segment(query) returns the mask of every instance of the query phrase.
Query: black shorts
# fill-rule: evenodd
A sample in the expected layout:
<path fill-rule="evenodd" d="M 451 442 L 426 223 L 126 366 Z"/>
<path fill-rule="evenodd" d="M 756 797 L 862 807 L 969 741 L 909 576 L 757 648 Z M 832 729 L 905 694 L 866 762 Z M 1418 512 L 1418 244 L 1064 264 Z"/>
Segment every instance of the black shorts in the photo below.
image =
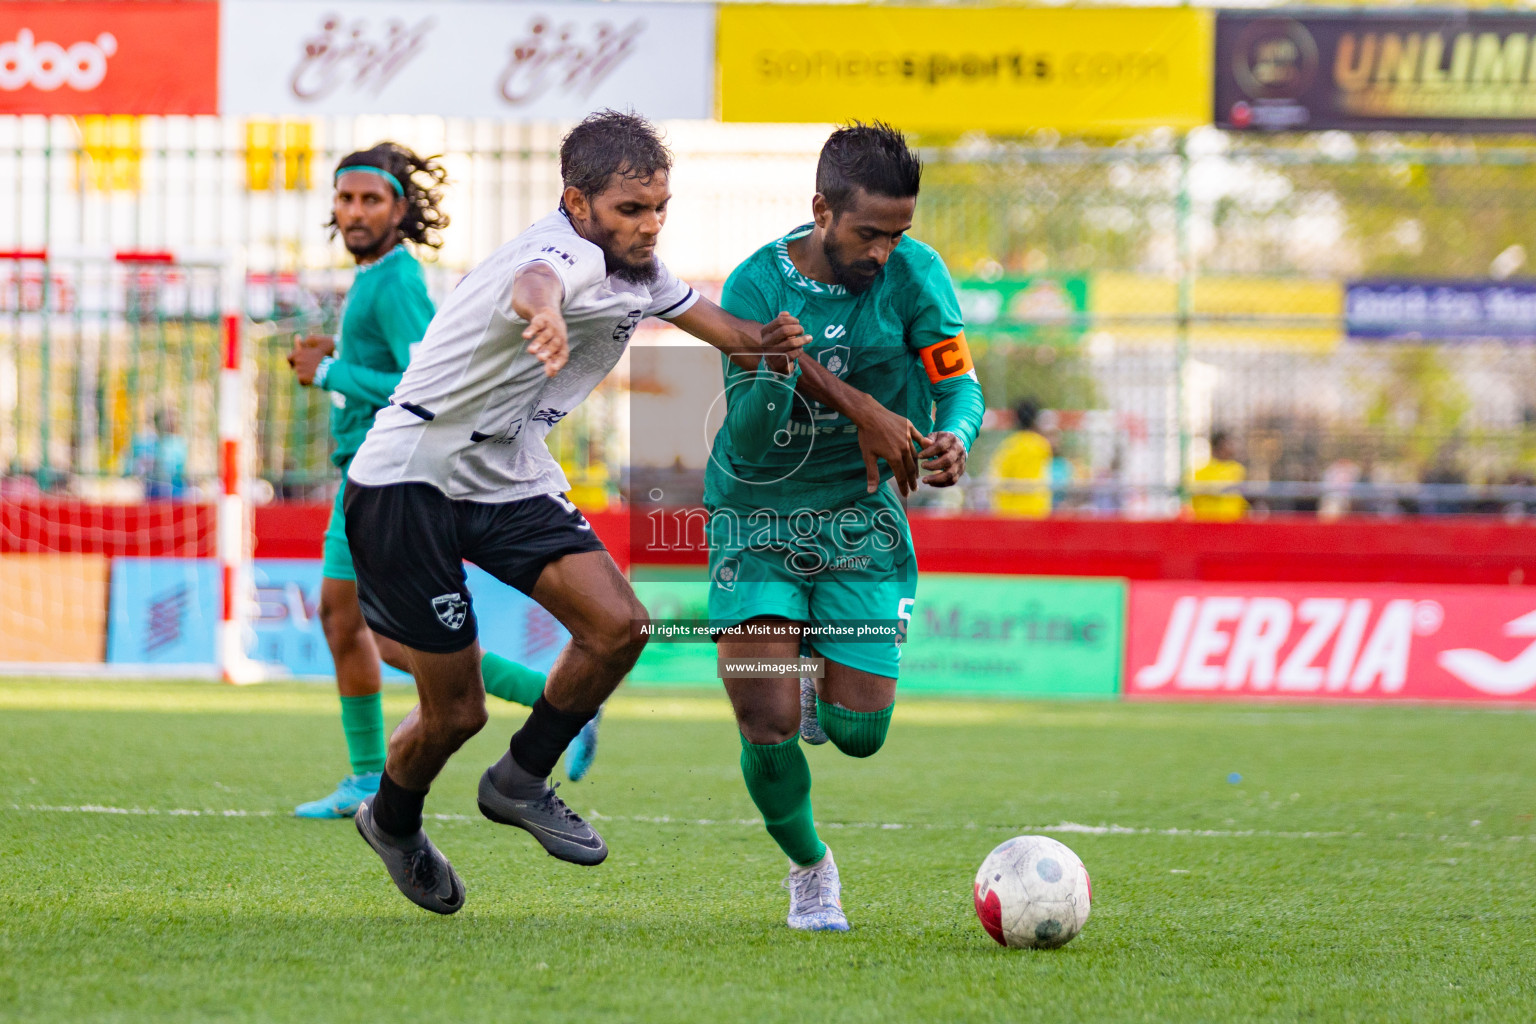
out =
<path fill-rule="evenodd" d="M 365 620 L 375 632 L 412 648 L 435 653 L 453 653 L 476 641 L 477 627 L 463 565 L 466 559 L 525 594 L 530 594 L 545 566 L 566 554 L 606 550 L 578 509 L 561 495 L 541 495 L 501 504 L 450 499 L 435 487 L 417 482 L 370 487 L 348 482 L 344 502 L 346 530 L 356 573 L 358 598 Z"/>

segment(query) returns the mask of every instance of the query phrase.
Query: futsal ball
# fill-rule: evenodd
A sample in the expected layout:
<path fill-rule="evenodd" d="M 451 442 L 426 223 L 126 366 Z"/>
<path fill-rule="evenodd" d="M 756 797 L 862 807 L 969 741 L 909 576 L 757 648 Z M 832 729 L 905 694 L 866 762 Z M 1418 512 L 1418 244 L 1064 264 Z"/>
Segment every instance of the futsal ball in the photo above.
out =
<path fill-rule="evenodd" d="M 975 909 L 984 929 L 997 943 L 1014 948 L 1052 948 L 1062 946 L 1078 934 L 1090 914 L 1091 884 L 1088 872 L 1076 854 L 1062 843 L 1044 836 L 1021 836 L 1007 840 L 992 851 L 983 862 L 974 882 Z"/>

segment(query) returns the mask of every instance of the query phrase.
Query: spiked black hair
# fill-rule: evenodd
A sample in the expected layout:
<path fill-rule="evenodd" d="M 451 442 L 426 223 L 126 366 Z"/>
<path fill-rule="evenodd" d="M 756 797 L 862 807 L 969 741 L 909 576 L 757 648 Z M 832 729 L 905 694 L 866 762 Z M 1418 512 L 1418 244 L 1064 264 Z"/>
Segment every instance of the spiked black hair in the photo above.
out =
<path fill-rule="evenodd" d="M 856 121 L 836 130 L 822 147 L 817 169 L 816 188 L 837 215 L 844 210 L 855 190 L 861 188 L 870 193 L 895 198 L 917 197 L 919 191 L 922 168 L 921 160 L 911 151 L 903 134 L 888 124 L 878 121 L 868 124 Z"/>

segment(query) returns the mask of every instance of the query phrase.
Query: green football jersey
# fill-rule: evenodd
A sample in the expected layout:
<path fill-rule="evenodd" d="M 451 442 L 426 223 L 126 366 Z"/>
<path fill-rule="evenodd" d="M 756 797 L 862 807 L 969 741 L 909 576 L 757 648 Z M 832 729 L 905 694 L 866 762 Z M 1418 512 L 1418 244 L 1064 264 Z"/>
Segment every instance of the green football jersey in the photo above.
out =
<path fill-rule="evenodd" d="M 359 267 L 344 308 L 340 333 L 336 340 L 336 361 L 329 367 L 322 386 L 332 393 L 331 431 L 337 444 L 332 461 L 342 466 L 357 452 L 379 409 L 386 405 L 409 362 L 413 346 L 420 342 L 435 311 L 418 261 L 403 245 L 397 244 L 376 262 Z"/>
<path fill-rule="evenodd" d="M 755 252 L 730 275 L 724 288 L 721 306 L 737 317 L 764 323 L 786 311 L 798 319 L 809 337 L 800 359 L 815 359 L 830 372 L 912 421 L 925 434 L 933 429 L 934 388 L 918 351 L 962 335 L 963 323 L 953 284 L 943 261 L 930 246 L 904 236 L 871 287 L 861 294 L 809 279 L 794 266 L 787 244 L 813 230 L 809 223 Z M 797 508 L 834 509 L 866 495 L 866 473 L 854 424 L 839 413 L 792 392 L 796 378 L 742 369 L 722 356 L 726 384 L 727 422 L 716 435 L 706 476 L 705 503 L 713 507 L 765 508 L 787 513 Z M 882 482 L 892 473 L 881 463 Z"/>

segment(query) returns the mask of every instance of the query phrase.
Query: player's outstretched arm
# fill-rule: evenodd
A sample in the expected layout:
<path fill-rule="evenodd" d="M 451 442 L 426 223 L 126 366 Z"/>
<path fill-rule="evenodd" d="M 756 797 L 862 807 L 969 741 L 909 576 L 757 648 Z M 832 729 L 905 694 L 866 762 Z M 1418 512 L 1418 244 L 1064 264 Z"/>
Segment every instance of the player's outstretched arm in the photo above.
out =
<path fill-rule="evenodd" d="M 512 306 L 514 313 L 529 323 L 522 336 L 529 342 L 527 350 L 544 364 L 546 376 L 554 377 L 568 360 L 569 348 L 566 325 L 561 310 L 564 294 L 563 284 L 553 268 L 540 261 L 521 267 L 514 276 L 512 292 Z"/>
<path fill-rule="evenodd" d="M 685 314 L 672 320 L 673 324 L 716 347 L 744 369 L 755 369 L 765 355 L 770 368 L 783 374 L 792 370 L 791 362 L 797 363 L 801 371 L 796 390 L 844 415 L 856 425 L 867 472 L 867 489 L 871 494 L 879 487 L 879 460 L 891 465 L 900 493 L 904 496 L 916 488 L 918 471 L 914 443 L 926 444 L 927 440 L 906 418 L 886 409 L 866 393 L 851 387 L 813 360 L 798 361 L 799 350 L 808 340 L 796 319 L 784 311 L 766 325 L 738 318 L 702 297 Z"/>
<path fill-rule="evenodd" d="M 762 357 L 768 356 L 770 369 L 782 374 L 789 373 L 807 339 L 798 321 L 787 313 L 782 313 L 766 325 L 734 316 L 702 296 L 685 312 L 669 321 L 677 327 L 715 347 L 743 369 L 756 369 Z"/>

